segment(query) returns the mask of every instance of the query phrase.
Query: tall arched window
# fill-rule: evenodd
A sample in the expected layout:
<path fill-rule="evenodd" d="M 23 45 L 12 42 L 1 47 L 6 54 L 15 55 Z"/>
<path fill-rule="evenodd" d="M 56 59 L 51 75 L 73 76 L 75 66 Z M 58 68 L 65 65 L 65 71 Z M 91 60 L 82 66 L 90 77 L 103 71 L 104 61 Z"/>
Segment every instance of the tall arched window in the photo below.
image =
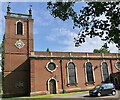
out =
<path fill-rule="evenodd" d="M 76 85 L 77 83 L 76 77 L 76 73 L 75 64 L 73 62 L 69 62 L 67 68 L 68 66 L 68 84 L 71 85 Z"/>
<path fill-rule="evenodd" d="M 18 22 L 17 25 L 17 35 L 23 35 L 23 26 L 22 22 Z"/>
<path fill-rule="evenodd" d="M 93 71 L 91 62 L 87 62 L 86 65 L 86 72 L 87 76 L 86 74 L 87 82 L 88 83 L 90 83 L 88 84 L 93 83 L 94 83 Z"/>
<path fill-rule="evenodd" d="M 108 66 L 106 62 L 102 62 L 101 66 L 102 76 L 103 82 L 109 82 L 109 77 Z"/>

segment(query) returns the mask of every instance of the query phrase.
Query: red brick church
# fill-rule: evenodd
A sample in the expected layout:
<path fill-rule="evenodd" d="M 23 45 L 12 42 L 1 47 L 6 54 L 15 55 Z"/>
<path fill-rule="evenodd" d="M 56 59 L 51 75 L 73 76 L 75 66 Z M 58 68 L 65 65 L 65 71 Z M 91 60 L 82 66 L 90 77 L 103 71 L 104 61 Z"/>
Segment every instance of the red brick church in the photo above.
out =
<path fill-rule="evenodd" d="M 33 42 L 33 26 L 32 11 L 30 8 L 28 16 L 27 14 L 12 13 L 10 12 L 10 8 L 8 5 L 7 10 L 7 14 L 5 17 L 5 54 L 4 71 L 3 92 L 4 96 L 18 96 L 27 95 L 34 96 L 32 95 L 51 94 L 55 94 L 62 93 L 79 91 L 88 90 L 99 84 L 110 82 L 113 82 L 118 89 L 120 86 L 120 54 L 116 53 L 110 53 L 106 54 L 102 53 L 91 53 L 69 52 L 38 52 L 34 51 Z"/>

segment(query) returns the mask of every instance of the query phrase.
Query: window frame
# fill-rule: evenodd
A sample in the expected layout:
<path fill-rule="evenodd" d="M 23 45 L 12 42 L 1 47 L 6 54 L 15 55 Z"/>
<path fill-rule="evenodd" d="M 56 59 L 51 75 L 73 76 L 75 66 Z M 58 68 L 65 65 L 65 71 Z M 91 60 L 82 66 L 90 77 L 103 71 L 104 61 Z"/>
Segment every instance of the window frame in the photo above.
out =
<path fill-rule="evenodd" d="M 102 83 L 106 82 L 105 81 L 103 74 L 102 65 L 103 62 L 104 64 L 104 61 L 107 65 L 109 78 L 110 81 L 110 76 L 109 67 L 107 62 L 103 60 L 101 63 L 101 70 L 102 79 Z"/>
<path fill-rule="evenodd" d="M 56 70 L 58 66 L 55 62 L 51 61 L 47 63 L 46 68 L 48 71 L 52 73 Z M 54 70 L 50 70 L 48 67 L 48 66 L 50 63 L 54 63 L 56 67 Z"/>
<path fill-rule="evenodd" d="M 88 60 L 89 61 L 86 61 L 84 65 L 85 71 L 85 80 L 86 82 L 85 83 L 86 85 L 91 84 L 95 84 L 95 76 L 93 67 L 92 63 Z M 93 82 L 88 82 L 87 72 L 86 67 L 86 65 L 87 63 L 91 63 L 92 67 L 93 78 Z"/>
<path fill-rule="evenodd" d="M 74 62 L 70 61 L 67 63 L 67 79 L 68 83 L 67 86 L 72 86 L 73 85 L 77 86 L 78 84 L 77 71 L 76 64 Z M 74 68 L 75 72 L 75 78 L 76 82 L 72 84 L 70 84 L 69 76 L 69 72 L 68 67 L 69 63 L 73 63 L 74 65 L 75 70 Z"/>
<path fill-rule="evenodd" d="M 53 79 L 56 83 L 56 94 L 60 93 L 58 91 L 58 81 L 53 77 L 52 77 L 48 79 L 47 82 L 47 90 L 50 95 L 50 86 L 49 85 L 51 80 Z"/>
<path fill-rule="evenodd" d="M 116 65 L 116 63 L 120 62 L 120 61 L 116 61 L 115 66 L 116 69 L 119 70 L 120 70 Z"/>
<path fill-rule="evenodd" d="M 20 35 L 20 36 L 24 35 L 24 23 L 20 20 L 18 21 L 16 21 L 16 35 Z M 22 24 L 22 34 L 18 34 L 17 31 L 17 25 L 20 21 Z"/>

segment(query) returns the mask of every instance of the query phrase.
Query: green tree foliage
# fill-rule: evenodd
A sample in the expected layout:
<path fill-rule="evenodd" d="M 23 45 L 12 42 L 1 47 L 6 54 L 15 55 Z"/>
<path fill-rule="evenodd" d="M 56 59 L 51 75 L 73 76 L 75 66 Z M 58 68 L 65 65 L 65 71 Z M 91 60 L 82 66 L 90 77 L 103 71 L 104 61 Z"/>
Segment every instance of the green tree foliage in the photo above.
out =
<path fill-rule="evenodd" d="M 3 64 L 2 68 L 4 65 L 4 44 L 5 40 L 5 36 L 4 34 L 3 39 L 1 46 L 3 50 L 2 53 L 2 66 Z"/>
<path fill-rule="evenodd" d="M 3 78 L 2 79 L 4 80 L 4 59 L 5 59 L 4 55 L 5 53 L 4 48 L 5 36 L 4 34 L 3 39 L 1 46 L 3 50 L 2 53 L 2 76 Z"/>
<path fill-rule="evenodd" d="M 80 8 L 80 13 L 76 12 L 74 8 L 73 7 L 75 4 L 75 2 L 53 2 L 55 3 L 49 2 L 47 4 L 47 8 L 50 12 L 51 15 L 55 18 L 57 17 L 64 21 L 69 19 L 70 18 L 72 19 L 73 23 L 73 29 L 75 28 L 79 28 L 78 37 L 76 38 L 75 36 L 75 46 L 79 46 L 83 43 L 84 43 L 87 36 L 88 36 L 91 38 L 96 37 L 96 36 L 100 37 L 102 41 L 105 41 L 105 43 L 104 47 L 106 48 L 108 47 L 107 44 L 110 43 L 115 43 L 116 45 L 116 47 L 120 48 L 120 28 L 119 30 L 120 20 L 120 1 L 116 2 L 86 2 L 86 6 L 81 9 Z M 102 17 L 104 16 L 106 18 L 100 18 L 102 15 Z"/>
<path fill-rule="evenodd" d="M 47 52 L 50 52 L 49 49 L 50 48 L 47 48 Z"/>
<path fill-rule="evenodd" d="M 110 53 L 110 51 L 109 51 L 105 48 L 102 48 L 98 49 L 94 49 L 93 52 L 96 53 Z"/>

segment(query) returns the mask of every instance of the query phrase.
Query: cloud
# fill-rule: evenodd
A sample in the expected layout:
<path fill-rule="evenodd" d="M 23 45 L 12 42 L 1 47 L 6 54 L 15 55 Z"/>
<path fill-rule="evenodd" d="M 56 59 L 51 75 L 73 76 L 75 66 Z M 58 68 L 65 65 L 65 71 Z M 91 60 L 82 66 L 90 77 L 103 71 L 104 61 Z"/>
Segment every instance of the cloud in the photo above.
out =
<path fill-rule="evenodd" d="M 67 53 L 67 51 L 71 52 L 69 51 L 76 52 L 93 52 L 94 49 L 100 49 L 102 47 L 103 43 L 100 39 L 99 37 L 97 37 L 90 39 L 88 38 L 84 44 L 83 44 L 79 47 L 75 47 L 73 42 L 71 41 L 68 42 L 71 44 L 64 49 Z M 115 53 L 119 51 L 118 50 L 115 45 L 116 44 L 110 44 L 109 47 L 108 51 L 109 49 L 111 53 Z"/>
<path fill-rule="evenodd" d="M 75 47 L 74 40 L 73 38 L 77 36 L 77 33 L 73 32 L 68 29 L 62 28 L 55 28 L 57 29 L 53 29 L 53 34 L 48 34 L 50 35 L 46 36 L 46 39 L 50 41 L 53 41 L 59 44 L 62 44 L 63 46 L 62 50 L 66 52 L 93 52 L 94 49 L 100 49 L 104 43 L 104 41 L 103 43 L 99 37 L 90 38 L 88 37 L 86 38 L 86 42 L 84 43 L 79 47 Z M 115 44 L 110 44 L 109 47 L 110 47 L 109 49 L 111 52 L 112 53 L 118 52 L 117 47 L 116 49 Z"/>
<path fill-rule="evenodd" d="M 70 45 L 69 41 L 73 41 L 73 38 L 77 36 L 77 34 L 76 33 L 64 28 L 56 28 L 52 30 L 52 34 L 50 34 L 47 36 L 46 37 L 47 40 L 51 41 L 55 41 L 60 44 L 66 45 Z"/>

